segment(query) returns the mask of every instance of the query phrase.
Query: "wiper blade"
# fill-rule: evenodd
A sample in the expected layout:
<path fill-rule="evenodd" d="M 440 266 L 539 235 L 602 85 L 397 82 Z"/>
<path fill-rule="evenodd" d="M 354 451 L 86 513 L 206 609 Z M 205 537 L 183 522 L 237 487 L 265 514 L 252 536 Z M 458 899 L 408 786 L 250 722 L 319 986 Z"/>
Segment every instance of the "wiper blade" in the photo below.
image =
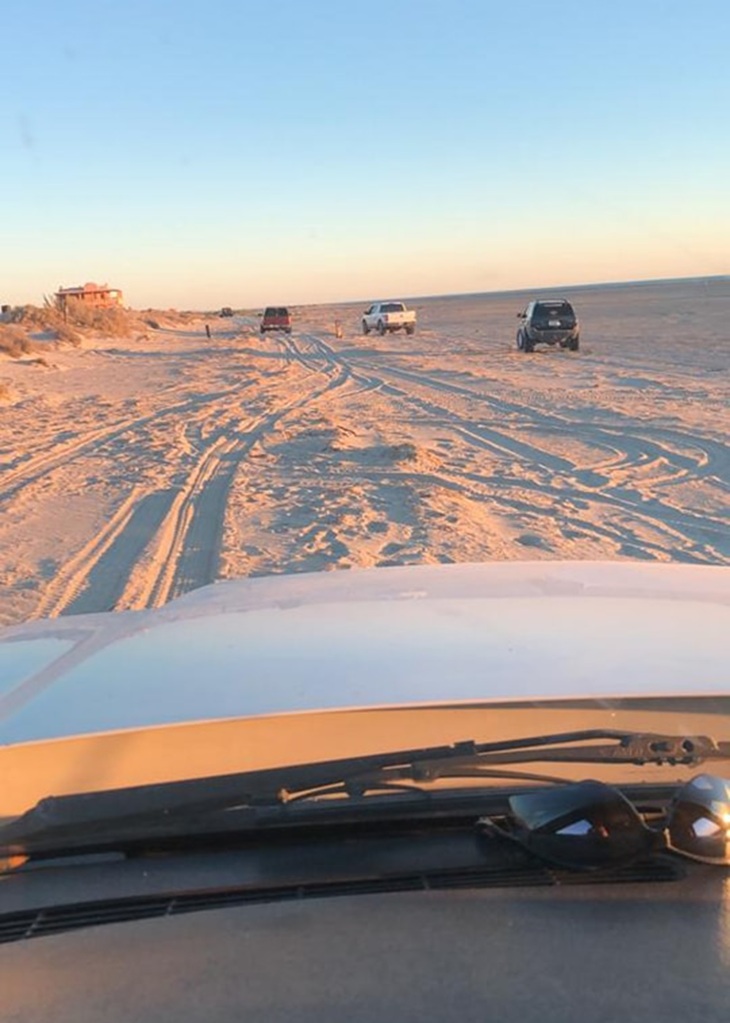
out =
<path fill-rule="evenodd" d="M 20 855 L 174 836 L 205 833 L 223 812 L 235 810 L 235 825 L 242 830 L 259 826 L 272 808 L 284 809 L 292 801 L 333 792 L 350 796 L 402 787 L 407 781 L 414 796 L 419 793 L 418 786 L 443 778 L 502 777 L 553 782 L 566 780 L 504 769 L 509 765 L 536 763 L 564 763 L 698 766 L 706 760 L 730 759 L 730 742 L 717 742 L 711 737 L 608 730 L 581 730 L 487 743 L 470 740 L 458 743 L 209 777 L 43 799 L 24 815 L 0 826 L 0 855 Z"/>

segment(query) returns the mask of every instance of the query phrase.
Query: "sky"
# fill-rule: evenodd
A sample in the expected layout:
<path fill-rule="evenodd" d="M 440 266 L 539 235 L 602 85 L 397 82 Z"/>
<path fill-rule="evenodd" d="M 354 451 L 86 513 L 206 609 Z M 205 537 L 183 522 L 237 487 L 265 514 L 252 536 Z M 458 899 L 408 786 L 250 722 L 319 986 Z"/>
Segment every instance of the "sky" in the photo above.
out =
<path fill-rule="evenodd" d="M 88 0 L 12 0 L 3 7 L 3 51 L 0 79 L 0 302 L 37 303 L 57 288 L 94 280 L 120 287 L 133 307 L 205 309 L 474 292 L 598 282 L 730 273 L 730 4 L 725 0 L 380 0 Z"/>

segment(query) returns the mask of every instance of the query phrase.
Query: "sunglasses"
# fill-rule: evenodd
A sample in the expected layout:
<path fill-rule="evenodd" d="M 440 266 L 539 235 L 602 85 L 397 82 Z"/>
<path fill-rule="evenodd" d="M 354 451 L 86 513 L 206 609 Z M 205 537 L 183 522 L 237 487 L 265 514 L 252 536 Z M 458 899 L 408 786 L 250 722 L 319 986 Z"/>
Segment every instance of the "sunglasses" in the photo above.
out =
<path fill-rule="evenodd" d="M 671 851 L 707 864 L 730 865 L 730 781 L 703 773 L 682 786 L 675 795 L 659 828 L 649 826 L 634 805 L 615 787 L 596 781 L 582 781 L 509 797 L 510 820 L 506 825 L 498 825 L 486 818 L 480 821 L 485 827 L 517 842 L 538 857 L 553 864 L 573 869 L 593 869 L 629 862 L 659 851 Z"/>

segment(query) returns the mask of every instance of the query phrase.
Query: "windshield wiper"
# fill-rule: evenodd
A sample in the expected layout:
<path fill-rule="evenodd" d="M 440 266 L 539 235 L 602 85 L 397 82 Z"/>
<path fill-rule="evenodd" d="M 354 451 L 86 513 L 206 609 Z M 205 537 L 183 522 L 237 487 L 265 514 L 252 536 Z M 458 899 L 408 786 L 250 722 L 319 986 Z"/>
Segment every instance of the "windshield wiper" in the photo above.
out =
<path fill-rule="evenodd" d="M 707 736 L 691 736 L 611 730 L 579 730 L 570 732 L 483 743 L 470 740 L 442 746 L 435 746 L 224 775 L 43 799 L 27 813 L 0 826 L 0 855 L 17 855 L 63 851 L 149 839 L 206 833 L 225 820 L 224 831 L 234 827 L 244 830 L 282 819 L 266 811 L 284 811 L 291 802 L 333 794 L 360 798 L 369 793 L 406 789 L 414 798 L 424 793 L 419 787 L 443 778 L 517 778 L 524 781 L 562 782 L 566 779 L 509 770 L 509 765 L 549 763 L 697 766 L 707 760 L 730 759 L 730 742 L 718 742 Z"/>

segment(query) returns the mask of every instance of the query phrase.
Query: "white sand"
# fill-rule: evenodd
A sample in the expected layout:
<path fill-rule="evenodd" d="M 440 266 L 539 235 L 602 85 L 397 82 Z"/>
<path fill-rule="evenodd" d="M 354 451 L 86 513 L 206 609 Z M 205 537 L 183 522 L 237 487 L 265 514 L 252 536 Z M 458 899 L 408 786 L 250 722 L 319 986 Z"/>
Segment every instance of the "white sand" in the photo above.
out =
<path fill-rule="evenodd" d="M 205 320 L 166 320 L 161 328 L 123 340 L 86 339 L 83 348 L 48 349 L 46 365 L 0 357 L 0 382 L 9 389 L 0 405 L 0 625 L 41 616 L 154 606 L 216 579 L 245 575 L 427 562 L 551 558 L 636 558 L 730 565 L 730 280 L 583 290 L 570 295 L 583 323 L 582 350 L 576 354 L 553 349 L 525 356 L 514 349 L 515 315 L 526 302 L 522 296 L 417 301 L 419 328 L 415 336 L 363 337 L 358 324 L 363 305 L 296 309 L 294 335 L 259 337 L 255 318 L 208 319 L 214 337 L 205 338 Z M 341 340 L 333 332 L 336 318 L 345 328 Z"/>

